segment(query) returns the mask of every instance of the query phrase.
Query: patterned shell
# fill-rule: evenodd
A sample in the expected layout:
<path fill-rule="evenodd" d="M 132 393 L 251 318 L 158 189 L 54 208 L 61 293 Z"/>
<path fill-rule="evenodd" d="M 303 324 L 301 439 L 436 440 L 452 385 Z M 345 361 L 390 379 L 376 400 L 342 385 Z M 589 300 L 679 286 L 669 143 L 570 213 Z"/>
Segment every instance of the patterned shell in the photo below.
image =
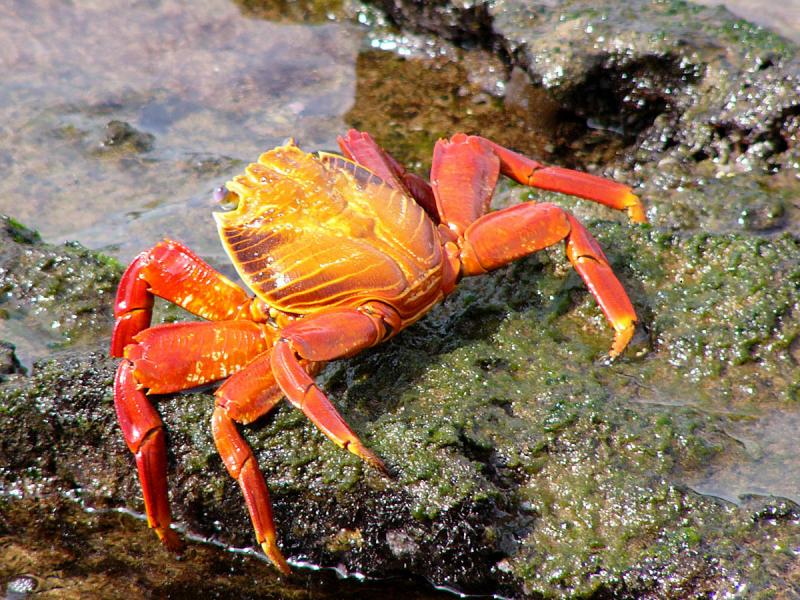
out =
<path fill-rule="evenodd" d="M 304 153 L 292 142 L 263 154 L 240 175 L 227 184 L 228 190 L 238 196 L 238 206 L 234 211 L 214 214 L 221 239 L 241 278 L 263 301 L 283 312 L 306 314 L 325 308 L 359 305 L 368 300 L 380 300 L 393 306 L 404 319 L 412 319 L 439 298 L 442 269 L 442 251 L 436 227 L 414 200 L 362 167 L 337 155 Z"/>

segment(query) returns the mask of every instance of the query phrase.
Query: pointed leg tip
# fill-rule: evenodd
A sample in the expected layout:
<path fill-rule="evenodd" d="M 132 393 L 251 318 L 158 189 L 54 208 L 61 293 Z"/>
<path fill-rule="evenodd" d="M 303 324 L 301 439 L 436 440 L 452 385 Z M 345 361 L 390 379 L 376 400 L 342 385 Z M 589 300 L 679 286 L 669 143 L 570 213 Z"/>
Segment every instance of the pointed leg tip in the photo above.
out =
<path fill-rule="evenodd" d="M 366 447 L 361 444 L 354 444 L 352 443 L 347 446 L 350 451 L 364 460 L 387 477 L 390 475 L 388 470 L 384 463 L 376 454 Z"/>
<path fill-rule="evenodd" d="M 636 326 L 636 321 L 631 321 L 628 323 L 623 325 L 616 330 L 615 338 L 610 351 L 609 352 L 609 357 L 613 359 L 617 358 L 625 349 L 628 345 L 634 334 Z"/>
<path fill-rule="evenodd" d="M 649 223 L 642 203 L 638 196 L 633 193 L 634 192 L 629 191 L 624 201 L 630 220 L 637 223 Z"/>
<path fill-rule="evenodd" d="M 265 541 L 261 543 L 262 549 L 267 557 L 268 557 L 274 566 L 283 574 L 288 576 L 292 572 L 288 563 L 274 542 Z"/>
<path fill-rule="evenodd" d="M 367 461 L 383 475 L 383 476 L 387 477 L 391 476 L 384 462 L 376 456 L 372 456 L 374 457 L 370 460 Z"/>
<path fill-rule="evenodd" d="M 155 529 L 156 533 L 164 546 L 173 553 L 178 553 L 182 552 L 184 548 L 184 544 L 175 531 L 174 531 L 168 527 L 156 527 Z"/>

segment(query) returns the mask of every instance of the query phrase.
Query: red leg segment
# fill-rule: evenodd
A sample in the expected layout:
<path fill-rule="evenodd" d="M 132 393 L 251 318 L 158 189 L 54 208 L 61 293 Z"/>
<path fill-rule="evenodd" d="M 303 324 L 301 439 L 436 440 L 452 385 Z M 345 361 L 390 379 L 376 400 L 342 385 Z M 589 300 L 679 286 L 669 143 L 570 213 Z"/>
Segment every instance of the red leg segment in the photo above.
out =
<path fill-rule="evenodd" d="M 162 297 L 205 319 L 214 320 L 232 319 L 238 316 L 250 316 L 250 298 L 245 291 L 215 270 L 180 243 L 168 239 L 136 257 L 123 274 L 118 290 L 114 309 L 116 321 L 112 337 L 111 356 L 122 356 L 123 350 L 133 339 L 135 335 L 149 326 L 154 296 Z"/>
<path fill-rule="evenodd" d="M 485 214 L 488 210 L 500 171 L 500 160 L 491 152 L 487 152 L 479 138 L 458 133 L 450 140 L 440 140 L 435 144 L 431 176 L 431 184 L 436 199 L 437 209 L 443 222 L 460 237 L 474 221 Z"/>
<path fill-rule="evenodd" d="M 271 372 L 270 359 L 271 351 L 266 351 L 259 356 L 246 368 L 226 381 L 216 392 L 216 405 L 212 420 L 212 433 L 219 453 L 231 477 L 239 483 L 250 515 L 258 543 L 276 567 L 287 575 L 290 569 L 277 544 L 277 538 L 267 486 L 250 447 L 237 429 L 234 421 L 250 422 L 269 412 L 283 396 Z"/>
<path fill-rule="evenodd" d="M 402 165 L 378 145 L 368 133 L 350 129 L 346 136 L 337 138 L 340 148 L 345 156 L 370 170 L 394 188 L 408 192 L 426 212 L 431 219 L 438 225 L 440 219 L 433 192 L 430 185 L 422 178 L 412 173 L 407 172 Z"/>
<path fill-rule="evenodd" d="M 165 434 L 161 419 L 142 389 L 149 388 L 150 392 L 162 393 L 186 389 L 233 374 L 256 358 L 256 366 L 265 364 L 258 357 L 271 347 L 275 335 L 267 326 L 240 320 L 236 321 L 177 323 L 147 329 L 135 336 L 135 343 L 125 346 L 125 356 L 118 368 L 114 386 L 114 402 L 121 428 L 127 444 L 135 456 L 149 523 L 167 547 L 174 550 L 179 549 L 181 544 L 176 535 L 169 527 L 171 520 L 167 491 Z M 233 388 L 241 388 L 234 379 Z"/>
<path fill-rule="evenodd" d="M 550 246 L 568 237 L 570 230 L 570 224 L 565 211 L 560 207 L 550 204 L 523 203 L 490 213 L 478 219 L 466 230 L 460 256 L 462 265 L 462 272 L 465 276 L 478 275 L 505 265 L 513 261 Z"/>
<path fill-rule="evenodd" d="M 602 250 L 588 231 L 573 217 L 563 209 L 551 204 L 526 203 L 491 213 L 475 221 L 466 231 L 462 245 L 461 260 L 464 275 L 476 275 L 501 266 L 526 255 L 565 239 L 567 256 L 586 284 L 616 332 L 610 354 L 613 358 L 622 352 L 632 337 L 637 319 L 634 309 L 624 289 L 613 272 Z"/>
<path fill-rule="evenodd" d="M 114 357 L 121 357 L 125 346 L 130 343 L 135 335 L 150 325 L 154 300 L 153 295 L 149 293 L 146 281 L 138 275 L 147 263 L 147 253 L 142 253 L 131 262 L 124 273 L 118 286 L 114 310 L 115 322 L 112 336 L 110 354 Z"/>
<path fill-rule="evenodd" d="M 382 461 L 361 442 L 307 372 L 298 358 L 314 361 L 325 361 L 352 355 L 381 341 L 400 327 L 400 317 L 393 310 L 377 303 L 372 303 L 358 309 L 341 309 L 307 317 L 289 326 L 281 332 L 282 338 L 275 346 L 272 355 L 272 369 L 278 383 L 289 401 L 298 408 L 328 437 L 337 445 L 357 455 L 385 473 L 386 469 Z"/>
<path fill-rule="evenodd" d="M 568 217 L 572 228 L 566 244 L 566 253 L 574 267 L 579 273 L 615 331 L 615 337 L 610 353 L 610 357 L 617 357 L 625 348 L 634 334 L 637 317 L 634 309 L 624 289 L 611 268 L 601 248 L 585 227 L 569 214 Z"/>
<path fill-rule="evenodd" d="M 244 369 L 228 378 L 215 392 L 216 404 L 223 409 L 230 418 L 242 424 L 249 424 L 270 411 L 283 397 L 283 393 L 274 378 L 271 367 L 271 348 L 258 356 Z"/>
<path fill-rule="evenodd" d="M 261 353 L 270 348 L 277 336 L 277 331 L 265 325 L 243 320 L 211 322 L 186 322 L 161 325 L 144 330 L 135 337 L 133 343 L 125 346 L 124 357 L 133 363 L 137 381 L 153 393 L 168 393 L 193 387 L 228 377 L 243 368 Z"/>
<path fill-rule="evenodd" d="M 257 540 L 265 553 L 279 570 L 287 575 L 291 569 L 277 546 L 276 533 L 268 490 L 251 449 L 238 431 L 232 419 L 225 414 L 225 409 L 217 405 L 212 418 L 212 432 L 218 450 L 229 473 L 240 485 L 255 531 Z"/>
<path fill-rule="evenodd" d="M 563 168 L 546 166 L 483 138 L 477 138 L 484 147 L 500 159 L 502 173 L 523 184 L 538 188 L 572 195 L 602 204 L 618 210 L 626 210 L 631 220 L 635 222 L 648 222 L 642 203 L 629 187 L 611 180 L 582 172 Z"/>
<path fill-rule="evenodd" d="M 181 549 L 182 544 L 174 531 L 170 530 L 171 517 L 167 492 L 166 470 L 167 466 L 165 438 L 161 419 L 135 380 L 131 363 L 123 359 L 117 370 L 114 386 L 114 402 L 119 422 L 128 447 L 135 456 L 139 478 L 141 483 L 149 526 L 154 529 L 161 540 L 170 550 L 177 551 Z"/>

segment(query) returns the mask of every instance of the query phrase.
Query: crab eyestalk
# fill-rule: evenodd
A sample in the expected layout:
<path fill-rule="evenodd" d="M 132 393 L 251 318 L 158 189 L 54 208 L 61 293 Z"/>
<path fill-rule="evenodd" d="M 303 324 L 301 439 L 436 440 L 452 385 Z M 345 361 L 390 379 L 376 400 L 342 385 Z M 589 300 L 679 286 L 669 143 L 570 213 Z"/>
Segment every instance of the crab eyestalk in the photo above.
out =
<path fill-rule="evenodd" d="M 219 206 L 222 211 L 226 212 L 235 210 L 238 208 L 239 200 L 239 196 L 235 193 L 230 191 L 224 186 L 220 186 L 215 188 L 212 194 L 212 197 L 215 203 Z"/>

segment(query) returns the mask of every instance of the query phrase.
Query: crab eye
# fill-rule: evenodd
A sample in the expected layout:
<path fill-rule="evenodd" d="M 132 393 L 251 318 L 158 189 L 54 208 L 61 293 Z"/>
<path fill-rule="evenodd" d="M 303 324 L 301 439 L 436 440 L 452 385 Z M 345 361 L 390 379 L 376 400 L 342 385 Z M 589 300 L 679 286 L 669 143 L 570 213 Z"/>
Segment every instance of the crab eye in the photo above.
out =
<path fill-rule="evenodd" d="M 214 202 L 218 203 L 223 211 L 229 211 L 237 209 L 239 199 L 238 195 L 230 191 L 224 186 L 219 186 L 213 190 L 213 198 Z"/>

